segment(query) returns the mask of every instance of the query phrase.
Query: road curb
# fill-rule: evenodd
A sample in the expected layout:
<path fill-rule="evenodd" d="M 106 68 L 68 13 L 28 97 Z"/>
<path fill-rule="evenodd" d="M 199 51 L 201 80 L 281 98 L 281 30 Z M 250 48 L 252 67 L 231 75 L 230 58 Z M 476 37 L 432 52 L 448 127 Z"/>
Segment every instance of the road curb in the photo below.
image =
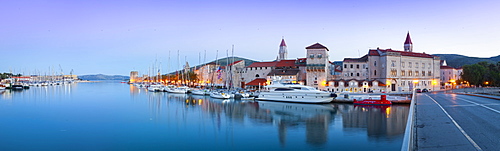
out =
<path fill-rule="evenodd" d="M 491 99 L 500 100 L 500 98 L 486 96 L 482 95 L 478 95 L 465 93 L 453 93 L 455 94 L 459 94 L 473 96 L 487 98 Z"/>

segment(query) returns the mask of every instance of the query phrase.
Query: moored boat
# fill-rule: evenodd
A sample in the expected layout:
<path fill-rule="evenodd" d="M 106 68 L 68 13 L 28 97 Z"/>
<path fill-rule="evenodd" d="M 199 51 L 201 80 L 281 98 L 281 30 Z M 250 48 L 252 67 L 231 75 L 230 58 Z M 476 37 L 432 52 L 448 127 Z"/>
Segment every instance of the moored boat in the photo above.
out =
<path fill-rule="evenodd" d="M 229 94 L 226 92 L 213 91 L 210 93 L 210 97 L 220 99 L 229 99 L 231 97 L 230 94 Z"/>
<path fill-rule="evenodd" d="M 181 86 L 181 87 L 174 88 L 172 89 L 168 89 L 167 92 L 174 93 L 184 93 L 184 94 L 188 92 L 189 88 L 190 87 L 185 86 Z"/>
<path fill-rule="evenodd" d="M 380 99 L 374 99 L 370 98 L 361 100 L 357 100 L 355 98 L 353 102 L 354 104 L 363 105 L 390 105 L 393 103 L 385 98 L 388 96 L 384 95 L 381 95 Z"/>
<path fill-rule="evenodd" d="M 312 87 L 298 84 L 288 83 L 273 81 L 274 82 L 270 85 L 264 87 L 271 89 L 268 91 L 262 91 L 258 96 L 257 100 L 270 101 L 288 102 L 303 103 L 330 103 L 337 96 L 333 93 L 324 91 L 320 91 Z"/>

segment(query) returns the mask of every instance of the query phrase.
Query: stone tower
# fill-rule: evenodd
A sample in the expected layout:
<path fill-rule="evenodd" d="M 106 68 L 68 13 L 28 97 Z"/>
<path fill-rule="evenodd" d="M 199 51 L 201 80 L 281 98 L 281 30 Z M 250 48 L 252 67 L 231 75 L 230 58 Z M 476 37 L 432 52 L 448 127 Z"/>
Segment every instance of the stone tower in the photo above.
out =
<path fill-rule="evenodd" d="M 279 48 L 279 55 L 277 59 L 278 61 L 281 60 L 285 60 L 287 57 L 287 53 L 288 55 L 287 51 L 287 47 L 285 42 L 283 38 L 282 40 Z"/>
<path fill-rule="evenodd" d="M 318 43 L 306 47 L 306 58 L 307 56 L 306 63 L 306 85 L 314 87 L 320 90 L 325 90 L 325 89 L 327 82 L 329 62 L 328 48 Z"/>
<path fill-rule="evenodd" d="M 413 50 L 413 46 L 410 36 L 408 31 L 405 42 L 404 43 L 404 51 L 407 52 L 412 52 Z"/>

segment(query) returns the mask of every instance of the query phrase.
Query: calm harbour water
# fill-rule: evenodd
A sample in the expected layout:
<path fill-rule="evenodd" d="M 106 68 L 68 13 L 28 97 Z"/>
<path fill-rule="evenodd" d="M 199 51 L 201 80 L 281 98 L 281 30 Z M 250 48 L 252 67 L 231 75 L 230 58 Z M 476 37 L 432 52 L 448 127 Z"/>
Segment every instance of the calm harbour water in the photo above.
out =
<path fill-rule="evenodd" d="M 96 83 L 77 83 L 69 85 L 42 87 L 33 87 L 29 90 L 17 91 L 0 91 L 0 150 L 400 150 L 404 133 L 409 105 L 394 105 L 389 107 L 375 106 L 356 106 L 352 104 L 307 104 L 213 99 L 209 97 L 158 92 L 151 92 L 121 83 L 108 81 Z"/>

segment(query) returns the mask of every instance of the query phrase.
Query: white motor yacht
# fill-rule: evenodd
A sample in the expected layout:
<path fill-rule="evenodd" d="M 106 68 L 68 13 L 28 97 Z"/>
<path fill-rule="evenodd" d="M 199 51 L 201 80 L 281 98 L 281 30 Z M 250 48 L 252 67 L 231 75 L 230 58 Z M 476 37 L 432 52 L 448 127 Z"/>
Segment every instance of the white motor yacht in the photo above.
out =
<path fill-rule="evenodd" d="M 315 88 L 298 84 L 286 83 L 279 82 L 277 81 L 273 81 L 272 85 L 264 86 L 270 90 L 268 91 L 262 91 L 258 96 L 257 100 L 270 101 L 288 102 L 305 103 L 330 103 L 337 96 L 334 94 L 329 92 L 316 90 Z"/>

